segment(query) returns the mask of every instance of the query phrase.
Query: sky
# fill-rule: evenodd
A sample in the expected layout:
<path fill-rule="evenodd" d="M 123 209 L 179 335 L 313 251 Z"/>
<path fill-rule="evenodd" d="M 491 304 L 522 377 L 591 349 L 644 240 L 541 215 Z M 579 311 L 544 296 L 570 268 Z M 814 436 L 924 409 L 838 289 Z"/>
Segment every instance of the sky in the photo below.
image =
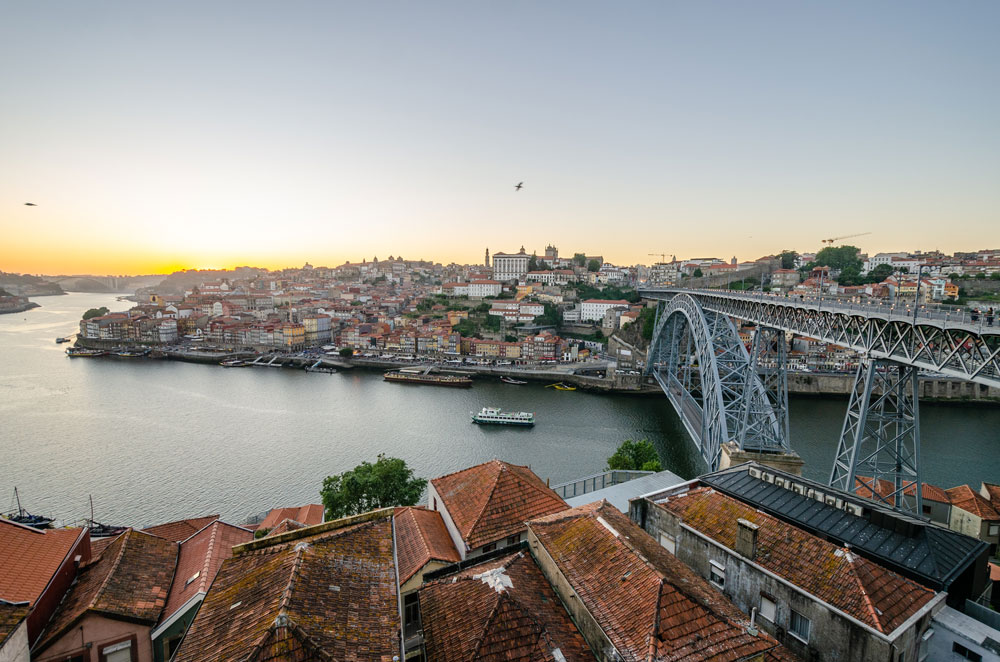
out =
<path fill-rule="evenodd" d="M 1000 4 L 991 0 L 954 2 L 672 2 L 305 2 L 210 1 L 157 3 L 0 0 L 0 270 L 33 273 L 157 273 L 183 268 L 326 265 L 392 255 L 464 263 L 482 262 L 484 251 L 542 251 L 551 242 L 563 253 L 600 254 L 616 264 L 650 263 L 665 255 L 752 259 L 784 249 L 816 251 L 824 238 L 871 232 L 848 242 L 869 253 L 892 250 L 972 250 L 1000 246 Z"/>

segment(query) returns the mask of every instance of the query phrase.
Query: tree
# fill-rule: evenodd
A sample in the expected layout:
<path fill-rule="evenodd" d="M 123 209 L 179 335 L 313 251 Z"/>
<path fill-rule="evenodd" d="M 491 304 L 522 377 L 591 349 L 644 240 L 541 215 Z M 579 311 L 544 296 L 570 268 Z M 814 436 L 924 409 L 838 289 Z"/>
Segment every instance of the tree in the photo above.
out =
<path fill-rule="evenodd" d="M 893 274 L 893 267 L 888 264 L 880 264 L 870 271 L 868 275 L 870 282 L 881 282 Z"/>
<path fill-rule="evenodd" d="M 597 259 L 591 259 L 587 264 L 587 268 L 589 272 L 596 272 L 600 270 L 601 264 Z"/>
<path fill-rule="evenodd" d="M 408 506 L 416 504 L 427 484 L 426 479 L 414 478 L 412 469 L 408 468 L 404 460 L 379 454 L 375 464 L 366 461 L 349 471 L 325 478 L 320 493 L 328 521 L 381 508 L 395 506 Z"/>
<path fill-rule="evenodd" d="M 703 277 L 704 274 L 700 268 L 696 268 L 693 273 L 693 277 L 694 277 L 698 278 Z"/>
<path fill-rule="evenodd" d="M 339 355 L 345 358 L 353 356 L 353 349 L 349 347 L 344 347 L 339 350 Z"/>
<path fill-rule="evenodd" d="M 798 253 L 790 250 L 783 250 L 778 256 L 781 261 L 781 269 L 794 269 L 796 260 L 798 257 Z"/>
<path fill-rule="evenodd" d="M 99 308 L 93 308 L 88 310 L 83 314 L 82 319 L 87 320 L 97 317 L 105 315 L 109 313 L 109 309 L 106 307 L 101 307 Z"/>
<path fill-rule="evenodd" d="M 656 321 L 656 310 L 653 308 L 644 307 L 641 312 L 639 321 L 642 325 L 641 332 L 642 337 L 647 341 L 651 341 L 652 339 Z"/>
<path fill-rule="evenodd" d="M 606 470 L 629 470 L 662 471 L 662 466 L 654 446 L 647 440 L 636 441 L 626 440 L 618 448 L 612 456 L 608 458 Z"/>
<path fill-rule="evenodd" d="M 832 246 L 828 246 L 822 249 L 817 253 L 815 261 L 817 266 L 828 266 L 836 270 L 841 271 L 852 266 L 860 272 L 863 264 L 859 256 L 860 251 L 857 247 L 846 245 L 837 247 Z"/>
<path fill-rule="evenodd" d="M 537 256 L 533 253 L 528 262 L 528 271 L 535 271 L 539 270 L 538 262 L 537 260 Z"/>
<path fill-rule="evenodd" d="M 582 267 L 586 265 L 586 255 L 582 253 L 575 253 L 572 259 L 572 262 L 574 265 Z"/>

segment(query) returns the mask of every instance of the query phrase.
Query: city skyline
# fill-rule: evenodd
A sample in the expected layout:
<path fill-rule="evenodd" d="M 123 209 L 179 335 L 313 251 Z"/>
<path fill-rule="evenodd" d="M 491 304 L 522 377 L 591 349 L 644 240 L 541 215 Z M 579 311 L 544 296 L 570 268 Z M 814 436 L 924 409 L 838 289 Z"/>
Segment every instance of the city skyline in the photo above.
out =
<path fill-rule="evenodd" d="M 4 239 L 0 270 L 31 273 L 163 273 L 186 268 L 285 267 L 398 255 L 447 263 L 481 263 L 483 249 L 541 251 L 550 242 L 565 251 L 601 254 L 617 264 L 651 263 L 659 253 L 749 260 L 784 249 L 816 251 L 824 238 L 871 232 L 848 242 L 869 253 L 898 250 L 973 250 L 996 245 L 1000 178 L 1000 91 L 986 82 L 997 78 L 1000 47 L 991 35 L 1000 7 L 982 2 L 955 8 L 929 3 L 819 6 L 771 1 L 760 6 L 635 4 L 626 11 L 593 3 L 469 7 L 450 3 L 386 6 L 303 3 L 296 10 L 249 2 L 236 14 L 221 6 L 180 3 L 156 11 L 114 2 L 95 9 L 66 3 L 9 7 L 0 34 L 0 86 L 15 91 L 0 109 L 0 226 Z"/>

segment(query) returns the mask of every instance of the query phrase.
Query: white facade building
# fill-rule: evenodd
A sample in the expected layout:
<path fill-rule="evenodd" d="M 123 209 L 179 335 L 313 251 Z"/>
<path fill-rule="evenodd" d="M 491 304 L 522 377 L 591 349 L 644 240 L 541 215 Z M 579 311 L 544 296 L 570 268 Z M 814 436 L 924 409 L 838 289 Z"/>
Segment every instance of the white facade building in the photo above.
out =
<path fill-rule="evenodd" d="M 518 280 L 528 272 L 528 265 L 530 257 L 522 246 L 519 252 L 515 254 L 497 253 L 493 255 L 493 261 L 494 279 L 500 281 Z"/>
<path fill-rule="evenodd" d="M 472 280 L 468 286 L 468 298 L 479 298 L 497 296 L 502 292 L 502 283 L 497 280 Z M 496 255 L 493 259 L 496 260 Z"/>
<path fill-rule="evenodd" d="M 585 322 L 588 321 L 603 321 L 607 310 L 618 307 L 627 309 L 629 305 L 628 301 L 622 300 L 606 300 L 590 299 L 582 302 L 580 306 L 580 320 Z"/>

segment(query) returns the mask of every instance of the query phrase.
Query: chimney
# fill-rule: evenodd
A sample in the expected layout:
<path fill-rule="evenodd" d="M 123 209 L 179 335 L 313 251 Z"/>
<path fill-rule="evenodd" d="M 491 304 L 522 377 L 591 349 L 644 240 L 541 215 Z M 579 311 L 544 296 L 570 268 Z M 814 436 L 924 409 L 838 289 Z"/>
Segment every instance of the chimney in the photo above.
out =
<path fill-rule="evenodd" d="M 737 534 L 735 544 L 735 551 L 750 560 L 754 560 L 756 556 L 758 533 L 759 526 L 743 518 L 739 518 L 737 522 Z"/>

